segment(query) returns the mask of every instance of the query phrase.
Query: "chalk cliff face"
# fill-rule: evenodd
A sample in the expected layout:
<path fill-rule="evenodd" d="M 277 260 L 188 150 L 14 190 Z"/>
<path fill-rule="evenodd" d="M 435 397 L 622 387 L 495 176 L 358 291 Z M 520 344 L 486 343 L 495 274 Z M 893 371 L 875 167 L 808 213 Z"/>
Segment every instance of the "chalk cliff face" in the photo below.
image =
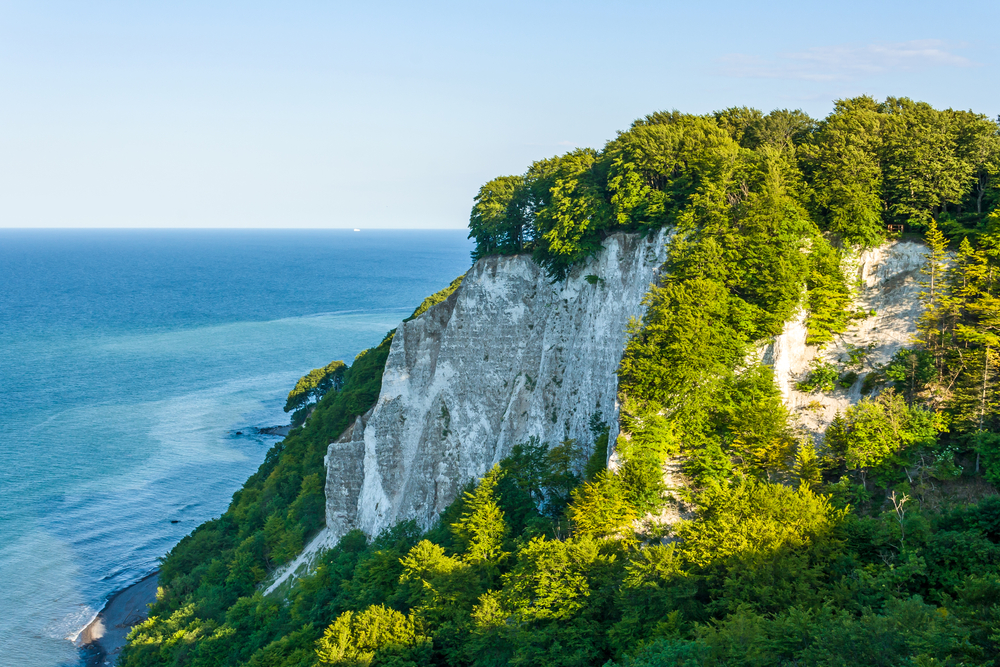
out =
<path fill-rule="evenodd" d="M 326 527 L 311 541 L 297 559 L 276 573 L 265 592 L 275 592 L 312 567 L 317 555 L 355 527 L 373 535 L 402 520 L 413 519 L 426 528 L 456 496 L 465 482 L 481 477 L 516 445 L 533 437 L 554 444 L 573 437 L 586 449 L 593 447 L 590 418 L 598 412 L 611 429 L 611 443 L 617 435 L 617 370 L 623 353 L 629 319 L 643 315 L 642 300 L 666 259 L 666 230 L 642 238 L 635 234 L 617 234 L 607 238 L 602 251 L 575 269 L 565 281 L 554 284 L 528 255 L 481 258 L 468 272 L 459 288 L 447 299 L 411 321 L 399 324 L 392 342 L 377 404 L 327 449 Z"/>
<path fill-rule="evenodd" d="M 578 268 L 564 282 L 553 284 L 528 256 L 489 257 L 476 262 L 452 297 L 413 320 L 400 325 L 393 340 L 377 405 L 339 442 L 331 445 L 328 457 L 327 527 L 336 536 L 356 527 L 372 535 L 401 520 L 414 519 L 425 528 L 455 498 L 463 483 L 483 475 L 515 446 L 533 436 L 553 444 L 572 437 L 588 448 L 593 444 L 588 421 L 597 412 L 617 432 L 617 370 L 623 351 L 629 318 L 642 316 L 641 301 L 666 257 L 664 232 L 643 239 L 633 233 L 610 236 L 602 252 Z"/>
<path fill-rule="evenodd" d="M 850 281 L 858 280 L 860 286 L 855 302 L 857 308 L 866 312 L 875 311 L 875 315 L 857 321 L 824 350 L 806 344 L 805 313 L 787 323 L 782 334 L 763 351 L 763 361 L 774 368 L 776 381 L 784 396 L 786 405 L 797 415 L 799 425 L 806 431 L 817 437 L 823 433 L 838 411 L 843 412 L 862 398 L 861 390 L 864 376 L 877 365 L 886 363 L 900 348 L 912 346 L 921 309 L 919 298 L 921 276 L 920 271 L 925 266 L 927 249 L 923 244 L 914 242 L 893 242 L 865 252 L 847 261 L 844 275 Z M 858 379 L 851 388 L 838 390 L 829 394 L 799 392 L 795 385 L 808 376 L 810 362 L 816 357 L 838 365 L 848 359 L 848 345 L 869 349 Z"/>
<path fill-rule="evenodd" d="M 592 446 L 589 418 L 598 412 L 609 425 L 612 444 L 618 432 L 617 377 L 629 319 L 642 315 L 641 301 L 666 259 L 666 231 L 645 239 L 624 233 L 608 238 L 602 252 L 574 270 L 567 280 L 554 285 L 528 256 L 488 257 L 477 262 L 451 297 L 398 328 L 389 353 L 378 402 L 327 449 L 326 528 L 270 583 L 268 593 L 309 568 L 318 553 L 355 527 L 373 535 L 401 520 L 414 519 L 425 528 L 455 498 L 464 482 L 480 477 L 517 445 L 532 436 L 553 443 L 572 437 L 586 447 Z M 856 322 L 824 351 L 806 344 L 805 313 L 787 323 L 782 334 L 759 351 L 763 362 L 773 367 L 776 381 L 801 428 L 819 439 L 835 414 L 860 400 L 864 374 L 889 360 L 901 347 L 911 345 L 920 311 L 918 283 L 927 248 L 918 243 L 897 241 L 848 259 L 847 278 L 860 286 L 854 307 L 876 314 Z M 799 392 L 795 384 L 808 375 L 810 361 L 817 357 L 837 363 L 846 358 L 849 345 L 871 348 L 855 385 L 829 394 Z"/>
<path fill-rule="evenodd" d="M 617 370 L 623 351 L 628 320 L 642 315 L 641 301 L 666 258 L 666 234 L 661 232 L 647 239 L 621 233 L 608 239 L 602 252 L 555 285 L 528 256 L 489 257 L 477 262 L 451 298 L 398 328 L 390 350 L 378 403 L 338 442 L 331 444 L 328 455 L 327 526 L 332 540 L 356 527 L 371 535 L 403 519 L 413 519 L 426 528 L 454 498 L 464 483 L 481 476 L 518 444 L 533 436 L 553 444 L 572 437 L 586 447 L 593 445 L 589 419 L 597 412 L 610 426 L 612 443 L 617 433 Z M 823 351 L 806 345 L 805 314 L 786 325 L 784 332 L 763 351 L 763 360 L 774 368 L 777 382 L 802 428 L 818 437 L 837 413 L 860 400 L 863 375 L 911 343 L 920 312 L 918 283 L 926 249 L 921 243 L 895 242 L 848 259 L 847 278 L 860 286 L 854 306 L 873 315 L 857 322 Z M 848 345 L 869 349 L 862 369 L 853 387 L 828 394 L 806 394 L 794 388 L 809 373 L 809 362 L 817 356 L 838 363 L 847 358 Z"/>

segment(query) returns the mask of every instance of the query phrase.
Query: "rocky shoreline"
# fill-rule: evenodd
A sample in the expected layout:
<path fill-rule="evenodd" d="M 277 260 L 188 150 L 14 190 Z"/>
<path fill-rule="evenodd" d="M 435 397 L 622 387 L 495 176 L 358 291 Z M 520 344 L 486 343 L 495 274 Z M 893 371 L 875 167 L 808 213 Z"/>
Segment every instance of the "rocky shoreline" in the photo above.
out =
<path fill-rule="evenodd" d="M 127 635 L 134 626 L 148 618 L 148 606 L 155 601 L 158 582 L 158 571 L 149 574 L 139 581 L 114 593 L 91 623 L 82 630 L 77 640 L 86 667 L 96 667 L 113 666 L 126 642 Z M 291 429 L 291 425 L 266 427 L 249 427 L 235 432 L 238 436 L 245 433 L 285 437 Z"/>
<path fill-rule="evenodd" d="M 110 597 L 104 607 L 91 623 L 79 635 L 80 649 L 87 667 L 113 666 L 125 643 L 129 631 L 148 617 L 148 605 L 155 601 L 158 582 L 158 572 L 153 572 L 138 582 L 117 592 Z"/>
<path fill-rule="evenodd" d="M 290 425 L 284 425 L 280 426 L 264 427 L 256 429 L 259 434 L 284 437 L 288 435 L 293 426 Z"/>

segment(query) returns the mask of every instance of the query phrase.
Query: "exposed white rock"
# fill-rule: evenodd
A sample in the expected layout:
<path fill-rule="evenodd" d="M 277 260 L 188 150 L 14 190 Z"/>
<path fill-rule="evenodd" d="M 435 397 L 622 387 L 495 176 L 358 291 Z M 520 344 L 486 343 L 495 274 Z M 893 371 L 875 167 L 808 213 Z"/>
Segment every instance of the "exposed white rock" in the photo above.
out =
<path fill-rule="evenodd" d="M 415 319 L 400 325 L 393 340 L 377 405 L 328 447 L 326 526 L 294 561 L 279 571 L 267 589 L 268 594 L 312 567 L 318 554 L 354 527 L 372 535 L 402 519 L 414 519 L 425 528 L 453 500 L 464 482 L 481 476 L 518 444 L 533 436 L 553 444 L 569 437 L 591 446 L 590 416 L 599 410 L 611 429 L 611 443 L 618 433 L 617 378 L 629 318 L 642 316 L 641 301 L 666 258 L 666 232 L 644 239 L 624 233 L 609 237 L 602 252 L 574 270 L 566 281 L 554 285 L 528 256 L 488 257 L 476 263 L 453 295 Z M 876 315 L 856 322 L 824 351 L 806 344 L 805 312 L 786 324 L 782 334 L 759 351 L 764 362 L 772 366 L 786 403 L 804 430 L 819 438 L 835 415 L 859 400 L 863 374 L 888 361 L 901 347 L 911 345 L 919 315 L 920 271 L 926 261 L 924 244 L 898 241 L 860 254 L 846 262 L 847 278 L 858 282 L 854 307 Z M 848 346 L 865 347 L 874 344 L 853 387 L 830 394 L 808 394 L 795 389 L 816 356 L 836 362 L 847 356 Z M 671 479 L 674 485 L 684 483 L 678 468 Z"/>
<path fill-rule="evenodd" d="M 786 404 L 798 417 L 799 425 L 817 438 L 821 436 L 838 411 L 842 412 L 860 400 L 863 377 L 877 365 L 886 363 L 900 348 L 912 345 L 921 308 L 919 300 L 921 270 L 926 262 L 926 246 L 916 242 L 895 242 L 864 252 L 846 262 L 845 270 L 848 280 L 857 279 L 859 287 L 854 306 L 866 312 L 874 310 L 875 315 L 856 322 L 824 350 L 806 344 L 805 312 L 787 323 L 782 334 L 763 350 L 763 361 L 774 368 L 776 381 L 783 394 Z M 810 362 L 816 357 L 836 363 L 847 359 L 849 345 L 866 348 L 874 344 L 854 386 L 828 394 L 799 392 L 795 385 L 808 375 Z"/>
<path fill-rule="evenodd" d="M 291 585 L 295 579 L 310 573 L 315 569 L 316 560 L 323 551 L 335 546 L 338 538 L 328 528 L 324 528 L 314 537 L 310 541 L 296 559 L 280 567 L 262 584 L 266 596 Z"/>
<path fill-rule="evenodd" d="M 455 497 L 465 482 L 483 475 L 517 444 L 533 436 L 553 444 L 572 437 L 586 447 L 593 445 L 588 421 L 598 411 L 610 426 L 612 442 L 617 432 L 617 370 L 623 352 L 629 319 L 642 315 L 641 301 L 666 258 L 665 231 L 643 239 L 633 233 L 610 236 L 601 252 L 574 270 L 565 281 L 553 284 L 527 255 L 483 258 L 475 264 L 452 297 L 397 329 L 388 357 L 380 396 L 372 413 L 331 446 L 328 454 L 327 527 L 323 543 L 328 544 L 355 527 L 373 535 L 401 520 L 413 519 L 426 528 Z"/>

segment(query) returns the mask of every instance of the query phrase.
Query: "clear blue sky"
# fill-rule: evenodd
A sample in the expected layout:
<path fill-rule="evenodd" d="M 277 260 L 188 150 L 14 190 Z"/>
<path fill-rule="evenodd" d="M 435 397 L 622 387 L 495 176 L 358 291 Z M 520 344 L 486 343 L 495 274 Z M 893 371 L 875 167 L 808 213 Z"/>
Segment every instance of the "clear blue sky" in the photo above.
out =
<path fill-rule="evenodd" d="M 1000 111 L 998 79 L 1000 4 L 994 1 L 908 2 L 605 2 L 401 3 L 162 1 L 0 1 L 0 227 L 465 227 L 473 196 L 483 182 L 496 175 L 522 173 L 531 161 L 579 146 L 600 147 L 635 118 L 662 108 L 701 113 L 734 105 L 801 109 L 822 118 L 837 98 L 859 94 L 910 96 L 942 107 L 969 108 L 995 117 Z"/>

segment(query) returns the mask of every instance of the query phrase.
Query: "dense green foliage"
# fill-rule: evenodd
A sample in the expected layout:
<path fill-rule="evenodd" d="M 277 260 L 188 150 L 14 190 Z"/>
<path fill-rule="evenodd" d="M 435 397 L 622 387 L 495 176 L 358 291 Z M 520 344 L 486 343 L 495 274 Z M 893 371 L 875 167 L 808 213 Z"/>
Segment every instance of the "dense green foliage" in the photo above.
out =
<path fill-rule="evenodd" d="M 729 207 L 742 216 L 764 195 L 785 214 L 814 220 L 819 231 L 830 232 L 851 245 L 871 247 L 886 239 L 888 224 L 904 225 L 908 230 L 921 231 L 934 219 L 952 238 L 981 232 L 986 214 L 1000 201 L 1000 130 L 993 120 L 970 111 L 940 110 L 902 97 L 878 102 L 867 96 L 837 101 L 832 114 L 818 123 L 800 111 L 777 110 L 765 115 L 756 109 L 732 108 L 705 116 L 658 112 L 638 120 L 599 151 L 584 148 L 533 163 L 524 175 L 499 177 L 481 187 L 470 217 L 470 238 L 477 239 L 473 259 L 493 253 L 508 254 L 530 251 L 555 279 L 564 277 L 572 265 L 596 251 L 607 234 L 623 230 L 646 230 L 677 222 L 685 215 L 715 215 Z M 781 171 L 771 186 L 759 187 L 761 168 Z M 765 224 L 750 214 L 749 224 Z M 830 307 L 828 316 L 843 309 Z M 823 258 L 815 262 L 822 271 Z"/>
<path fill-rule="evenodd" d="M 275 448 L 221 518 L 201 526 L 165 558 L 154 616 L 133 631 L 122 665 L 312 667 L 320 665 L 559 666 L 1000 665 L 1000 498 L 990 484 L 1000 482 L 1000 234 L 997 124 L 980 116 L 893 98 L 880 103 L 865 97 L 838 102 L 832 115 L 817 123 L 800 112 L 732 108 L 706 117 L 660 112 L 637 121 L 599 152 L 583 149 L 533 164 L 523 176 L 498 178 L 481 188 L 470 223 L 477 256 L 530 251 L 558 279 L 616 230 L 671 226 L 669 265 L 645 298 L 646 315 L 633 323 L 619 372 L 621 433 L 613 444 L 601 414 L 592 415 L 590 442 L 523 443 L 481 479 L 470 483 L 428 531 L 404 522 L 371 539 L 355 531 L 320 556 L 318 568 L 279 596 L 262 596 L 260 583 L 322 524 L 322 457 L 328 443 L 376 398 L 391 335 L 344 371 L 343 386 L 320 399 L 306 422 Z M 800 432 L 758 350 L 803 312 L 810 343 L 826 345 L 858 317 L 843 266 L 846 253 L 884 241 L 889 223 L 926 231 L 928 254 L 919 342 L 863 376 L 870 347 L 850 347 L 840 363 L 817 362 L 798 388 L 818 393 L 860 385 L 866 396 L 834 419 L 821 443 Z M 425 301 L 415 315 L 452 294 L 459 281 Z"/>
<path fill-rule="evenodd" d="M 977 504 L 945 511 L 911 508 L 856 512 L 838 505 L 840 496 L 742 477 L 707 482 L 690 497 L 699 518 L 675 524 L 676 543 L 665 544 L 635 532 L 623 478 L 609 471 L 577 487 L 563 512 L 534 501 L 559 473 L 559 457 L 529 442 L 448 508 L 439 524 L 423 535 L 411 523 L 400 524 L 369 542 L 360 532 L 350 533 L 322 557 L 315 574 L 299 580 L 285 601 L 255 593 L 241 598 L 219 620 L 201 619 L 191 603 L 137 627 L 124 665 L 300 666 L 329 665 L 605 665 L 609 659 L 623 665 L 987 665 L 1000 656 L 996 625 L 1000 620 L 1000 498 L 993 496 Z"/>

